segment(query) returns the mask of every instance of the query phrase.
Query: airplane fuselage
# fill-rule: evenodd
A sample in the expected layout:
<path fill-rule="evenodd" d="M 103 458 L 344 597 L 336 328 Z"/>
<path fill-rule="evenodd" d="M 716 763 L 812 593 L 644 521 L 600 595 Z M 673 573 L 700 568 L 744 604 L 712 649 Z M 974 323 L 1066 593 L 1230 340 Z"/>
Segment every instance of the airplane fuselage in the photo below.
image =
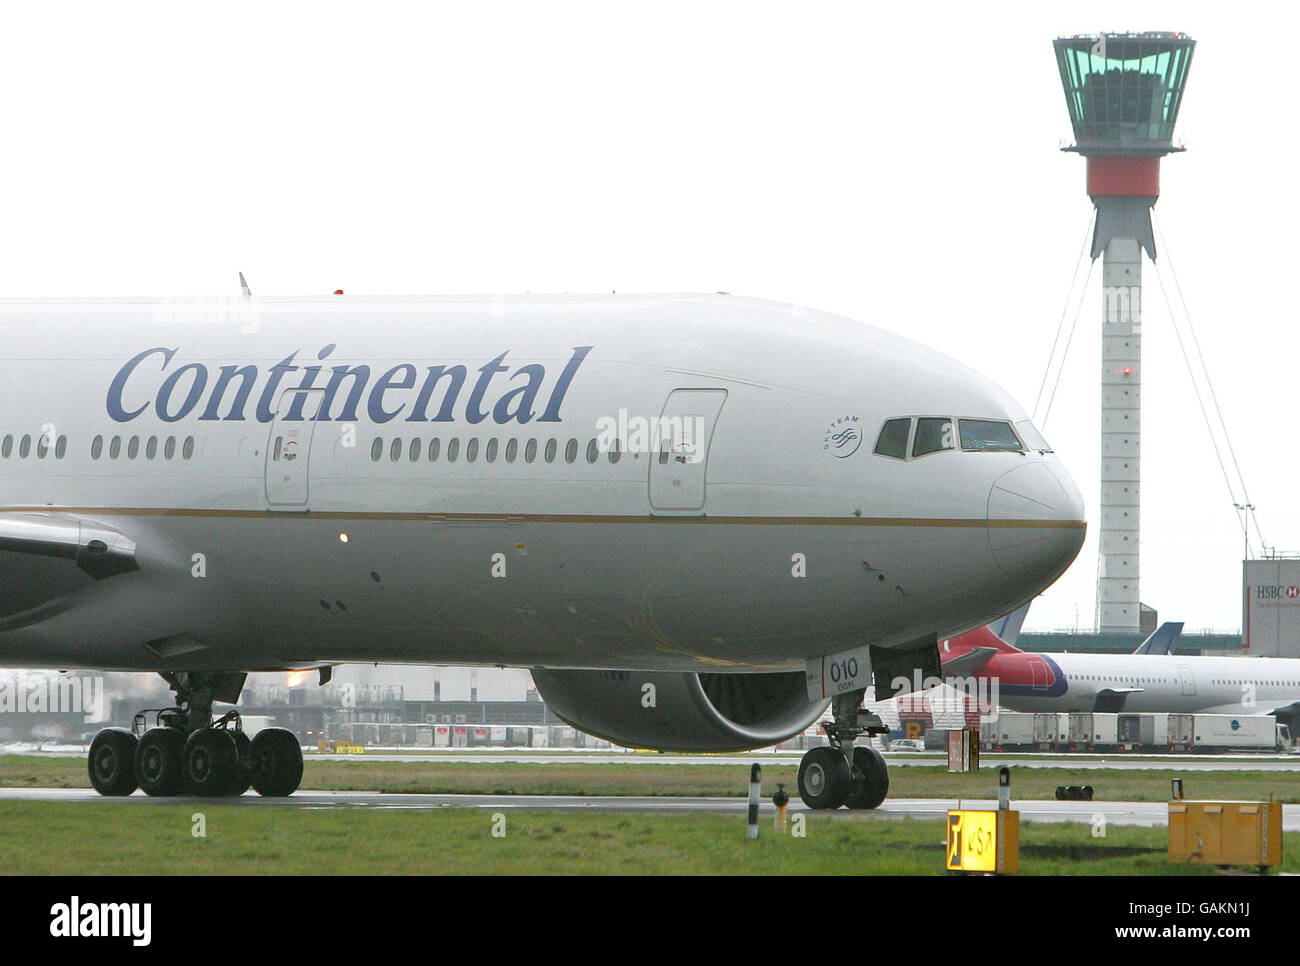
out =
<path fill-rule="evenodd" d="M 0 663 L 12 666 L 211 669 L 300 667 L 354 661 L 703 670 L 794 669 L 808 659 L 868 642 L 887 646 L 973 627 L 1012 609 L 1050 584 L 1077 554 L 1084 533 L 1079 495 L 1053 455 L 1034 450 L 970 452 L 959 447 L 898 459 L 872 452 L 886 420 L 925 417 L 1022 422 L 1026 415 L 993 385 L 953 360 L 883 331 L 792 306 L 719 296 L 0 302 Z"/>
<path fill-rule="evenodd" d="M 998 679 L 998 703 L 1010 710 L 1028 712 L 1075 712 L 1097 710 L 1099 696 L 1123 693 L 1122 712 L 1258 714 L 1268 713 L 1300 701 L 1300 661 L 1292 659 L 1212 656 L 1146 655 L 1116 655 L 1025 652 L 995 655 L 978 675 Z"/>

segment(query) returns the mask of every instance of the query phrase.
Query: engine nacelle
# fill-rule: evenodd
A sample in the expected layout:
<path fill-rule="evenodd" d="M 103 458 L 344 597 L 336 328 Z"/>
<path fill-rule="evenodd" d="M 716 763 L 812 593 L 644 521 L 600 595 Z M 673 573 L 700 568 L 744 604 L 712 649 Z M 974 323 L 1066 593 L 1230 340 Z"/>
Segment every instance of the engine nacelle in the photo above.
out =
<path fill-rule="evenodd" d="M 532 678 L 549 709 L 572 727 L 620 745 L 666 751 L 718 752 L 747 750 L 775 744 L 803 731 L 820 717 L 829 702 L 808 700 L 804 672 L 714 673 L 560 670 L 533 668 Z"/>

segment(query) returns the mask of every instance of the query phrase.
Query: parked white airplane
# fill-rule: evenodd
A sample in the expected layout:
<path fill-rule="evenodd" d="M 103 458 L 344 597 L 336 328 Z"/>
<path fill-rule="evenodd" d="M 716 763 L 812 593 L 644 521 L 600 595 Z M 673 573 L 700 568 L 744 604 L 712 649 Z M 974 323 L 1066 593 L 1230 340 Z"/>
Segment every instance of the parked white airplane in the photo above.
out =
<path fill-rule="evenodd" d="M 1134 654 L 1027 653 L 1005 643 L 989 628 L 979 628 L 941 644 L 944 675 L 997 680 L 999 704 L 1016 712 L 1118 712 L 1271 714 L 1288 724 L 1300 710 L 1300 659 L 1178 655 L 1168 651 L 1182 624 L 1163 624 Z"/>
<path fill-rule="evenodd" d="M 938 674 L 937 640 L 1011 611 L 1047 587 L 1073 560 L 1085 536 L 1081 497 L 1017 404 L 954 360 L 875 328 L 810 310 L 727 296 L 524 297 L 34 301 L 0 302 L 0 664 L 160 671 L 178 696 L 143 735 L 108 728 L 92 744 L 90 778 L 102 794 L 257 791 L 288 795 L 301 779 L 301 751 L 290 733 L 270 728 L 248 744 L 233 713 L 212 721 L 212 701 L 235 703 L 248 670 L 321 668 L 358 661 L 529 666 L 548 705 L 579 728 L 628 745 L 681 750 L 743 749 L 776 743 L 817 721 L 827 702 L 805 673 L 833 655 L 826 691 L 836 691 L 834 748 L 810 752 L 800 775 L 805 799 L 822 806 L 878 804 L 888 784 L 883 762 L 852 739 L 881 725 L 857 707 L 873 673 L 879 695 L 899 676 Z"/>

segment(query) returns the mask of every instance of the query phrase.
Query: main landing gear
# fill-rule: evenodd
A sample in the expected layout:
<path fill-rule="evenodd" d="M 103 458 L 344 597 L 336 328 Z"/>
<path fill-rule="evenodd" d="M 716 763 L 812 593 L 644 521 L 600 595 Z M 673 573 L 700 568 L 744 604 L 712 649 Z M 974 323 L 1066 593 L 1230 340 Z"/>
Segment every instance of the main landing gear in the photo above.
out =
<path fill-rule="evenodd" d="M 823 726 L 831 744 L 811 749 L 803 756 L 798 773 L 798 790 L 803 801 L 810 809 L 833 809 L 846 805 L 852 809 L 874 809 L 884 801 L 888 791 L 888 769 L 882 755 L 870 745 L 855 746 L 855 740 L 864 734 L 870 736 L 889 732 L 877 714 L 859 709 L 865 691 L 860 690 L 832 699 L 832 712 L 834 721 Z"/>
<path fill-rule="evenodd" d="M 250 740 L 243 732 L 239 713 L 233 710 L 212 721 L 213 688 L 202 675 L 185 673 L 167 676 L 177 696 L 177 707 L 144 711 L 135 715 L 132 729 L 110 728 L 98 732 L 91 745 L 88 763 L 90 782 L 102 796 L 130 796 L 138 786 L 150 796 L 167 797 L 186 794 L 207 797 L 240 796 L 251 787 L 263 796 L 280 797 L 291 795 L 300 784 L 303 768 L 302 750 L 294 733 L 282 728 L 265 728 Z"/>

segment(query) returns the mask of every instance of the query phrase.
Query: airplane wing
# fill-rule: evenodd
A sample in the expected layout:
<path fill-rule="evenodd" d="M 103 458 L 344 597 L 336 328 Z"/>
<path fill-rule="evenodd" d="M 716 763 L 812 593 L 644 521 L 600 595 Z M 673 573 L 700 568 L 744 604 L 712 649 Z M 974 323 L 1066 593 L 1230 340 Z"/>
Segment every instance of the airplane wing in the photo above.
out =
<path fill-rule="evenodd" d="M 112 527 L 101 523 L 55 512 L 0 512 L 0 630 L 7 630 L 46 618 L 59 609 L 66 600 L 102 581 L 138 570 L 135 542 Z"/>
<path fill-rule="evenodd" d="M 1163 655 L 1172 654 L 1175 646 L 1181 635 L 1184 626 L 1184 622 L 1164 622 L 1132 653 L 1151 655 Z"/>
<path fill-rule="evenodd" d="M 61 514 L 37 512 L 0 514 L 0 550 L 29 555 L 59 558 L 73 561 L 78 568 L 94 579 L 101 579 L 138 569 L 135 559 L 135 543 L 109 526 Z"/>
<path fill-rule="evenodd" d="M 1111 713 L 1118 713 L 1123 711 L 1124 705 L 1129 695 L 1144 692 L 1144 688 L 1106 688 L 1098 692 L 1094 708 L 1094 712 Z"/>

